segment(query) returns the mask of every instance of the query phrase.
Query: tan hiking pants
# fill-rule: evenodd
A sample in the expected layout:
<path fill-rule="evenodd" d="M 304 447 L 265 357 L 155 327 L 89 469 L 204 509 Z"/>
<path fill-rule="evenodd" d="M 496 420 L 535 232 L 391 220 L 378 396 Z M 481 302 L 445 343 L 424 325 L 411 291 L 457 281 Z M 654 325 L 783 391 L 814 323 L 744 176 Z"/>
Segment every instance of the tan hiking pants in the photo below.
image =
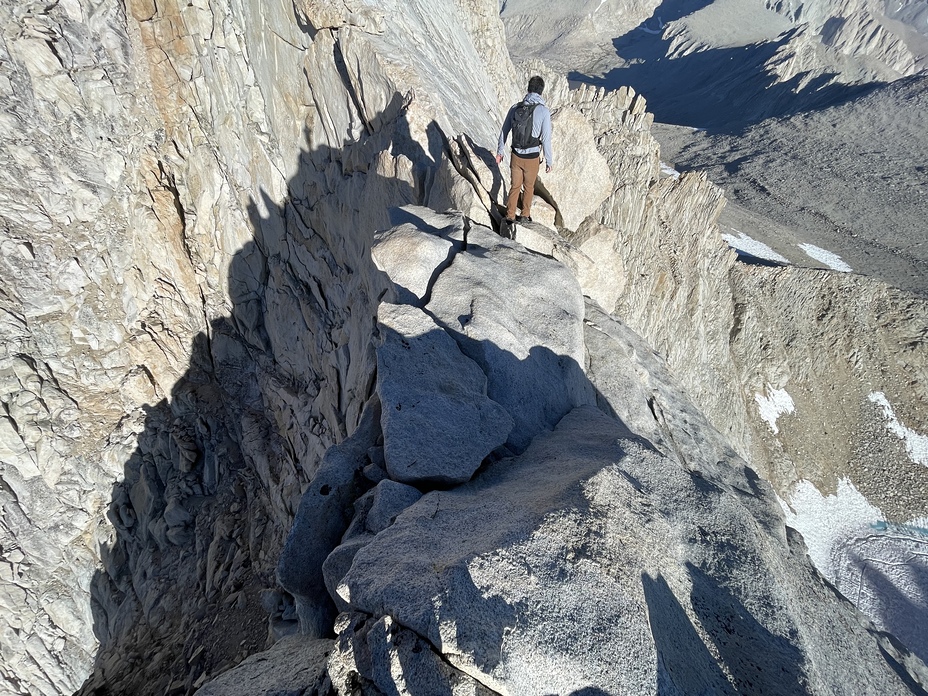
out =
<path fill-rule="evenodd" d="M 527 157 L 523 157 L 513 152 L 511 156 L 511 185 L 508 196 L 506 218 L 515 219 L 520 191 L 524 186 L 524 192 L 522 199 L 521 214 L 529 218 L 534 192 L 534 185 L 540 168 L 540 153 Z"/>

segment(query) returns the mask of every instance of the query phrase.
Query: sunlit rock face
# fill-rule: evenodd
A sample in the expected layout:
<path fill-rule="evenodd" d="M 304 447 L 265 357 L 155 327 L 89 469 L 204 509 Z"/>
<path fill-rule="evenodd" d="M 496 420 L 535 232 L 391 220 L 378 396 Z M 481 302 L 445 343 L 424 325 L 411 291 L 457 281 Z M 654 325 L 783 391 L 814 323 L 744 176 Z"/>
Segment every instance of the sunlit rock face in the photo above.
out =
<path fill-rule="evenodd" d="M 874 284 L 859 298 L 854 280 L 814 275 L 807 304 L 852 297 L 828 324 L 827 336 L 850 335 L 821 352 L 815 328 L 778 288 L 802 285 L 801 269 L 743 268 L 720 239 L 715 223 L 723 195 L 701 175 L 664 175 L 644 99 L 633 90 L 568 90 L 565 80 L 538 63 L 560 131 L 554 145 L 564 169 L 542 176 L 541 224 L 519 229 L 514 243 L 492 232 L 507 175 L 492 160 L 500 119 L 525 86 L 508 57 L 496 2 L 244 2 L 65 2 L 1 7 L 0 92 L 1 331 L 0 524 L 0 670 L 13 694 L 190 693 L 264 648 L 275 649 L 209 689 L 261 683 L 265 689 L 420 689 L 415 683 L 446 683 L 454 693 L 527 692 L 538 684 L 502 674 L 549 669 L 524 657 L 541 644 L 559 689 L 638 683 L 644 690 L 742 684 L 753 647 L 773 636 L 789 676 L 825 685 L 882 683 L 901 694 L 924 668 L 834 596 L 805 561 L 799 540 L 787 534 L 770 489 L 746 469 L 740 455 L 770 479 L 781 496 L 806 472 L 802 451 L 828 452 L 836 436 L 799 419 L 811 410 L 824 373 L 801 367 L 813 351 L 827 368 L 850 355 L 866 357 L 840 385 L 890 425 L 881 392 L 901 427 L 925 434 L 925 417 L 911 402 L 924 392 L 922 306 Z M 409 528 L 403 517 L 527 467 L 539 450 L 582 466 L 574 479 L 549 460 L 563 487 L 528 473 L 538 504 L 523 521 L 520 551 L 545 559 L 547 580 L 570 574 L 583 589 L 633 573 L 626 638 L 644 651 L 640 669 L 597 682 L 598 658 L 571 663 L 592 634 L 568 649 L 544 643 L 547 619 L 521 612 L 534 588 L 493 586 L 493 534 L 479 559 L 499 636 L 443 651 L 431 626 L 394 618 L 365 566 Z M 403 351 L 402 333 L 435 333 L 470 377 L 422 382 L 482 414 L 457 451 L 468 450 L 466 466 L 398 480 L 379 358 Z M 642 554 L 613 559 L 626 534 L 622 520 L 653 524 L 653 545 L 675 539 L 686 548 L 660 568 Z M 753 614 L 735 651 L 720 658 L 715 632 L 744 606 Z M 573 615 L 612 621 L 545 590 L 555 636 Z M 669 501 L 690 491 L 704 496 L 711 513 L 664 506 L 654 515 L 619 503 Z M 800 614 L 862 626 L 840 647 L 828 622 L 808 625 Z M 708 566 L 731 562 L 740 549 L 763 560 L 733 575 Z M 515 615 L 518 630 L 504 660 L 487 658 Z M 912 493 L 893 508 L 886 496 L 882 510 L 915 517 L 924 502 Z M 291 659 L 308 663 L 290 682 L 264 668 Z M 898 427 L 865 431 L 900 457 Z M 649 464 L 667 475 L 637 490 L 628 477 Z M 429 437 L 467 429 L 444 408 Z M 589 155 L 597 181 L 576 181 L 577 153 Z M 812 462 L 825 487 L 839 474 L 825 455 Z M 421 617 L 432 596 L 404 596 L 404 610 Z M 440 448 L 409 440 L 405 465 Z M 711 527 L 734 509 L 742 536 Z M 592 528 L 607 520 L 610 543 L 598 546 Z M 702 534 L 739 541 L 727 551 L 704 541 Z M 400 321 L 381 305 L 417 307 Z M 464 513 L 462 524 L 508 528 Z M 669 603 L 675 610 L 651 620 L 648 607 Z M 887 314 L 863 311 L 870 300 L 894 307 Z M 476 558 L 446 565 L 457 579 Z M 687 669 L 689 654 L 699 655 L 703 671 Z M 376 581 L 403 577 L 400 564 Z M 413 254 L 410 238 L 432 237 Z M 573 513 L 593 506 L 595 523 Z M 295 538 L 306 555 L 287 555 Z"/>
<path fill-rule="evenodd" d="M 558 401 L 549 401 L 545 412 L 555 416 L 547 427 L 535 428 L 528 448 L 502 453 L 465 484 L 412 497 L 386 527 L 371 524 L 371 506 L 359 504 L 340 544 L 325 563 L 327 588 L 341 611 L 329 671 L 337 693 L 414 693 L 426 679 L 453 693 L 662 693 L 832 693 L 850 683 L 861 693 L 907 693 L 928 674 L 921 663 L 870 625 L 814 569 L 799 535 L 785 527 L 773 489 L 750 469 L 688 399 L 665 364 L 634 332 L 588 299 L 582 315 L 565 311 L 567 290 L 551 292 L 559 274 L 539 272 L 552 261 L 475 225 L 439 268 L 425 312 L 434 311 L 438 324 L 396 322 L 400 305 L 381 304 L 391 360 L 406 359 L 419 368 L 430 361 L 416 346 L 451 338 L 487 372 L 487 393 L 513 413 L 532 413 L 538 404 L 526 398 L 521 384 L 531 382 L 537 395 L 585 393 L 572 385 L 577 372 L 549 369 L 549 350 L 519 351 L 519 336 L 532 337 L 535 325 L 501 320 L 507 307 L 487 299 L 486 277 L 505 290 L 533 268 L 536 316 L 557 316 L 562 336 L 581 329 L 587 402 L 576 401 L 558 418 Z M 468 425 L 449 416 L 444 436 L 431 428 L 417 433 L 440 454 L 440 440 L 453 441 Z M 421 219 L 423 234 L 443 234 L 438 218 L 425 209 L 405 209 Z M 389 415 L 381 418 L 387 471 L 391 477 Z M 431 463 L 452 473 L 458 463 L 437 456 Z M 300 552 L 292 534 L 282 560 Z M 469 313 L 440 311 L 451 300 Z M 575 361 L 563 347 L 559 363 L 569 366 Z"/>

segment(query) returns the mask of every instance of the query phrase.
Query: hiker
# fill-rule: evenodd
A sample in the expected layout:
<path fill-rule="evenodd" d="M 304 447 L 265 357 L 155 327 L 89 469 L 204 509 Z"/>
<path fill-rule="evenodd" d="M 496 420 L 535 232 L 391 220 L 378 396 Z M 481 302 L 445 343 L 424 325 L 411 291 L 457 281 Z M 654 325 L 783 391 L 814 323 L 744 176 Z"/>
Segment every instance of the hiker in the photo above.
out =
<path fill-rule="evenodd" d="M 507 200 L 506 221 L 510 225 L 514 222 L 531 222 L 531 206 L 533 198 L 535 181 L 540 167 L 540 156 L 543 148 L 547 174 L 552 171 L 553 161 L 551 138 L 552 131 L 550 111 L 541 96 L 544 88 L 544 80 L 539 76 L 532 76 L 528 83 L 528 91 L 522 102 L 512 106 L 507 115 L 499 139 L 496 158 L 497 164 L 501 163 L 507 138 L 512 131 L 511 184 Z M 521 215 L 515 216 L 520 193 L 524 186 Z"/>

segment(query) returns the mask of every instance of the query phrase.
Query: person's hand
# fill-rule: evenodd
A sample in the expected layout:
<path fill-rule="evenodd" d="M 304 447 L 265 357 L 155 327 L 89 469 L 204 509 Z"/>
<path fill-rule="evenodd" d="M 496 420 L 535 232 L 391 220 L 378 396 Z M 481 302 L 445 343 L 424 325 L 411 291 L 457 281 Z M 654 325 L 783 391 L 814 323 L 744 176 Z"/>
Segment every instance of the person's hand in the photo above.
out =
<path fill-rule="evenodd" d="M 503 158 L 503 155 L 501 154 L 497 154 L 495 159 L 496 159 L 497 164 L 500 164 Z"/>
<path fill-rule="evenodd" d="M 545 168 L 546 173 L 550 173 L 552 170 L 552 166 L 550 165 L 546 165 L 546 170 Z"/>

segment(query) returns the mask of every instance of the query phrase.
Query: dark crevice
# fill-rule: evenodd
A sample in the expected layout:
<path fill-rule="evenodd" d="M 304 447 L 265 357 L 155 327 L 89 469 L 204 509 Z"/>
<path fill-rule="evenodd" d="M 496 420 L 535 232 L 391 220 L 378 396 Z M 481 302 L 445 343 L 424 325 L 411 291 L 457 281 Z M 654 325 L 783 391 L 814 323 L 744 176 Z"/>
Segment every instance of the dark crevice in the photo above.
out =
<path fill-rule="evenodd" d="M 187 228 L 186 214 L 181 202 L 180 193 L 175 181 L 174 176 L 165 168 L 164 163 L 159 161 L 158 165 L 160 182 L 164 188 L 172 194 L 172 200 L 182 228 L 185 232 Z M 189 259 L 193 264 L 190 251 L 186 244 L 186 233 L 185 236 L 185 250 Z"/>
<path fill-rule="evenodd" d="M 363 124 L 368 135 L 373 135 L 374 131 L 371 125 L 366 119 L 363 107 L 355 86 L 351 79 L 336 31 L 330 30 L 334 41 L 333 48 L 334 65 L 350 98 L 359 118 Z"/>

